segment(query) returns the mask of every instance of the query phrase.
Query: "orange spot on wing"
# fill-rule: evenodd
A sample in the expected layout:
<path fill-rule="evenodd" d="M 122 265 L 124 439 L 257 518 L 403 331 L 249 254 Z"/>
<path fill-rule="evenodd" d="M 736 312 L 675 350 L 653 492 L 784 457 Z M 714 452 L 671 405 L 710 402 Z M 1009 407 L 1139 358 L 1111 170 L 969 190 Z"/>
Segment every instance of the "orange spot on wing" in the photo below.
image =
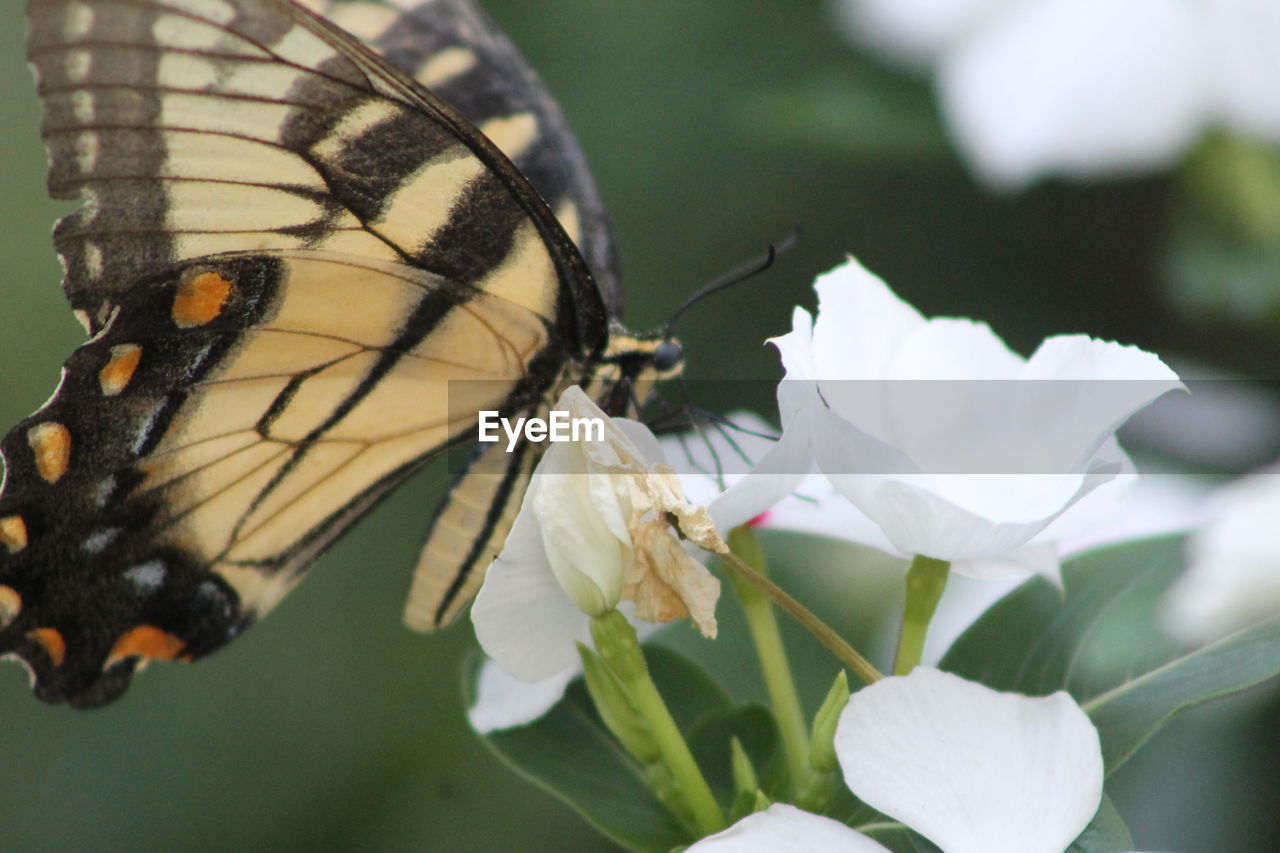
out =
<path fill-rule="evenodd" d="M 181 328 L 191 328 L 209 323 L 220 315 L 233 289 L 233 283 L 217 272 L 209 271 L 197 275 L 181 283 L 178 288 L 171 309 L 172 317 L 176 325 Z"/>
<path fill-rule="evenodd" d="M 66 646 L 63 638 L 59 631 L 53 628 L 38 628 L 29 632 L 26 636 L 41 645 L 55 667 L 60 667 L 65 659 Z"/>
<path fill-rule="evenodd" d="M 69 465 L 72 442 L 70 433 L 64 425 L 54 422 L 46 422 L 30 428 L 27 433 L 28 442 L 34 452 L 36 467 L 41 477 L 51 484 L 57 482 L 66 472 Z"/>
<path fill-rule="evenodd" d="M 10 586 L 0 585 L 0 630 L 8 627 L 21 611 L 22 601 L 20 594 Z"/>
<path fill-rule="evenodd" d="M 103 667 L 108 667 L 118 661 L 131 656 L 136 656 L 146 659 L 156 659 L 171 660 L 176 658 L 182 650 L 184 645 L 183 641 L 177 637 L 154 626 L 148 625 L 139 625 L 122 635 L 115 643 Z"/>
<path fill-rule="evenodd" d="M 0 544 L 4 544 L 10 553 L 17 553 L 28 545 L 28 533 L 24 519 L 17 515 L 0 518 Z"/>
<path fill-rule="evenodd" d="M 98 374 L 103 395 L 112 396 L 119 394 L 130 382 L 139 364 L 143 348 L 135 344 L 125 344 L 112 347 L 110 359 Z"/>

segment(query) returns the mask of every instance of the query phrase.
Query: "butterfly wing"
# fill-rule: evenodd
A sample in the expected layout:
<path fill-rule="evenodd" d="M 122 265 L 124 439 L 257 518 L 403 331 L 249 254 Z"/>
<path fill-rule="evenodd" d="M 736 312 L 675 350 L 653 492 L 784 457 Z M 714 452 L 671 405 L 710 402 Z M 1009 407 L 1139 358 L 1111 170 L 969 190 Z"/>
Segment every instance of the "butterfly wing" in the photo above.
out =
<path fill-rule="evenodd" d="M 40 698 L 92 707 L 116 696 L 140 660 L 207 655 L 272 606 L 331 539 L 413 468 L 469 434 L 478 408 L 519 409 L 533 404 L 570 363 L 589 363 L 606 337 L 601 300 L 567 234 L 506 158 L 453 110 L 344 35 L 284 0 L 30 0 L 30 53 L 44 106 L 52 194 L 87 200 L 55 230 L 68 297 L 94 337 L 71 357 L 51 401 L 4 437 L 6 477 L 0 496 L 0 653 L 12 652 L 32 669 Z M 450 379 L 476 379 L 470 401 L 444 391 Z"/>
<path fill-rule="evenodd" d="M 309 0 L 304 4 L 356 35 L 475 124 L 505 152 L 552 209 L 591 266 L 610 315 L 621 315 L 623 299 L 615 245 L 601 199 L 579 146 L 558 109 L 526 61 L 483 12 L 468 0 Z M 405 612 L 406 625 L 427 631 L 451 623 L 474 597 L 487 567 L 503 546 L 537 455 L 530 447 L 508 454 L 501 445 L 477 445 L 468 464 L 435 510 L 419 558 Z M 510 118 L 514 116 L 533 116 L 537 125 Z M 538 132 L 529 138 L 529 127 L 536 126 Z"/>
<path fill-rule="evenodd" d="M 501 148 L 555 213 L 577 245 L 593 273 L 611 317 L 622 316 L 623 300 L 616 246 L 605 209 L 581 149 L 558 108 L 534 72 L 507 37 L 471 0 L 305 0 L 303 4 L 349 31 L 461 113 Z M 530 141 L 525 137 L 531 125 L 512 116 L 533 116 L 538 130 Z"/>

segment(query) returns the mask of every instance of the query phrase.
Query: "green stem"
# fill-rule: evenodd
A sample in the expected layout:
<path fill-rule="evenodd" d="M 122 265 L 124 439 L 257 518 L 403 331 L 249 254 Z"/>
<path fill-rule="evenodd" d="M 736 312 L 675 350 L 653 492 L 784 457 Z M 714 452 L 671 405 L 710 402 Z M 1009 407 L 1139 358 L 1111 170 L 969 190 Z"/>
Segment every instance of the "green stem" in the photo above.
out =
<path fill-rule="evenodd" d="M 633 627 L 620 612 L 611 611 L 592 619 L 591 631 L 598 652 L 626 687 L 637 711 L 647 723 L 660 754 L 675 783 L 675 795 L 683 799 L 699 837 L 716 833 L 726 827 L 725 817 L 649 673 Z"/>
<path fill-rule="evenodd" d="M 1280 198 L 1276 195 L 1280 186 L 1280 159 L 1271 145 L 1229 135 L 1221 135 L 1210 138 L 1188 162 L 1185 168 L 1186 182 L 1200 204 L 1234 230 L 1242 233 L 1252 245 L 1270 247 L 1280 238 Z"/>
<path fill-rule="evenodd" d="M 800 603 L 733 553 L 717 553 L 718 557 L 737 575 L 765 594 L 776 605 L 808 630 L 863 682 L 869 684 L 882 679 L 883 675 L 833 630 Z"/>
<path fill-rule="evenodd" d="M 765 683 L 779 728 L 794 791 L 798 791 L 806 782 L 811 770 L 809 762 L 809 734 L 775 613 L 768 597 L 738 574 L 732 574 L 731 579 L 742 606 L 757 652 Z M 763 577 L 766 571 L 764 555 L 751 530 L 746 527 L 738 527 L 729 534 L 730 549 Z"/>
<path fill-rule="evenodd" d="M 950 566 L 949 562 L 917 555 L 913 560 L 906 576 L 906 593 L 902 623 L 894 669 L 894 675 L 904 675 L 912 671 L 921 662 L 928 628 L 946 585 Z"/>

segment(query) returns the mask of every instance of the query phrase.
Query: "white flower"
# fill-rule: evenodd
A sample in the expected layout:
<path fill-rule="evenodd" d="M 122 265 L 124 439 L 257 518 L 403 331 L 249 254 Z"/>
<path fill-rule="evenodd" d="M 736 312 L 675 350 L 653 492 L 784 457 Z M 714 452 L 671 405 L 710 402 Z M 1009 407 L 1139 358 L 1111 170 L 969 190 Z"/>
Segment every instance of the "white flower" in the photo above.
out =
<path fill-rule="evenodd" d="M 787 804 L 777 803 L 760 812 L 747 816 L 722 832 L 699 841 L 687 849 L 687 853 L 887 853 L 888 849 L 836 820 L 807 812 Z"/>
<path fill-rule="evenodd" d="M 919 667 L 907 676 L 886 678 L 855 693 L 842 714 L 834 741 L 845 782 L 861 800 L 927 837 L 947 853 L 1062 853 L 1090 823 L 1102 799 L 1103 762 L 1097 731 L 1082 710 L 1063 691 L 1042 699 L 1003 693 L 937 670 Z M 885 849 L 845 825 L 786 806 L 774 806 L 690 847 L 690 853 L 783 853 L 812 850 L 861 852 Z"/>
<path fill-rule="evenodd" d="M 1178 159 L 1208 127 L 1221 127 L 1248 136 L 1280 142 L 1280 94 L 1273 82 L 1280 77 L 1280 4 L 1269 0 L 836 0 L 839 21 L 854 40 L 908 64 L 933 68 L 943 110 L 958 147 L 981 177 L 996 185 L 1016 187 L 1047 175 L 1085 176 L 1166 168 Z"/>
<path fill-rule="evenodd" d="M 485 662 L 478 678 L 476 700 L 468 714 L 473 728 L 482 733 L 528 723 L 542 716 L 559 701 L 568 683 L 581 672 L 573 642 L 591 644 L 587 619 L 570 601 L 550 564 L 545 543 L 540 541 L 536 512 L 522 509 L 499 559 L 490 568 L 472 616 L 484 648 L 504 663 Z M 798 528 L 811 518 L 806 500 L 788 497 L 812 464 L 806 447 L 779 447 L 777 442 L 742 431 L 735 439 L 749 460 L 759 460 L 747 475 L 741 470 L 749 463 L 735 456 L 731 445 L 712 433 L 712 442 L 729 472 L 722 479 L 705 472 L 715 471 L 715 462 L 701 436 L 690 435 L 683 443 L 671 437 L 659 444 L 644 426 L 622 419 L 613 420 L 647 464 L 663 464 L 668 457 L 681 463 L 680 483 L 690 504 L 704 506 L 721 536 L 776 506 L 781 517 L 799 517 Z M 600 588 L 615 589 L 616 581 L 582 579 L 588 604 Z M 759 419 L 736 419 L 744 429 L 764 434 L 776 431 Z M 652 622 L 633 618 L 642 639 L 658 628 Z M 538 499 L 530 497 L 540 485 L 532 483 L 525 499 L 528 506 Z M 634 617 L 632 605 L 624 599 L 619 608 Z M 611 556 L 613 543 L 603 537 L 605 556 Z M 577 571 L 571 568 L 563 572 L 572 578 Z"/>
<path fill-rule="evenodd" d="M 556 406 L 574 418 L 599 418 L 605 426 L 603 441 L 554 442 L 539 461 L 501 554 L 489 568 L 471 615 L 482 648 L 509 673 L 531 683 L 557 674 L 578 662 L 576 642 L 589 642 L 589 619 L 615 609 L 623 598 L 636 603 L 636 616 L 649 621 L 667 621 L 688 616 L 710 637 L 715 633 L 714 609 L 719 583 L 673 538 L 667 518 L 676 518 L 684 535 L 710 550 L 727 550 L 704 510 L 685 503 L 676 475 L 658 464 L 662 454 L 651 432 L 635 422 L 609 419 L 576 385 L 565 392 Z"/>
<path fill-rule="evenodd" d="M 819 313 L 816 323 L 804 309 L 796 309 L 791 333 L 774 339 L 787 372 L 788 395 L 802 400 L 802 415 L 792 421 L 814 448 L 818 466 L 836 488 L 878 525 L 898 552 L 953 561 L 990 561 L 1025 545 L 1072 505 L 1131 466 L 1112 434 L 1132 413 L 1181 383 L 1158 358 L 1141 350 L 1078 335 L 1048 338 L 1029 360 L 1012 353 L 985 324 L 950 318 L 927 320 L 853 260 L 818 279 Z"/>
<path fill-rule="evenodd" d="M 1210 641 L 1280 613 L 1280 543 L 1274 529 L 1280 514 L 1280 468 L 1272 468 L 1235 481 L 1211 496 L 1210 520 L 1190 538 L 1188 548 L 1188 569 L 1171 590 L 1162 613 L 1167 633 L 1189 644 Z"/>

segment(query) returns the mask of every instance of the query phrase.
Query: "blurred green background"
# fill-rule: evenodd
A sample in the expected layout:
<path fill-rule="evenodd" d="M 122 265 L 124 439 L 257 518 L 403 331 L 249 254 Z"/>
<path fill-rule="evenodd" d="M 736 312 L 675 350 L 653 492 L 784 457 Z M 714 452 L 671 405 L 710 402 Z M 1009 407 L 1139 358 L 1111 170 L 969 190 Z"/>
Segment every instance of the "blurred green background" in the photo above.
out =
<path fill-rule="evenodd" d="M 1016 197 L 996 197 L 974 184 L 947 149 L 927 88 L 863 60 L 835 35 L 821 3 L 808 0 L 553 0 L 492 0 L 485 5 L 542 75 L 580 138 L 614 218 L 628 286 L 628 319 L 635 328 L 658 326 L 697 285 L 751 257 L 799 223 L 804 240 L 766 276 L 694 308 L 681 324 L 693 379 L 776 377 L 776 359 L 762 340 L 788 329 L 791 305 L 812 306 L 812 278 L 853 252 L 924 312 L 984 318 L 1025 354 L 1047 333 L 1082 331 L 1263 378 L 1280 375 L 1274 317 L 1223 318 L 1178 310 L 1159 280 L 1159 259 L 1175 189 L 1167 178 L 1041 186 Z M 243 639 L 197 666 L 155 666 L 116 704 L 88 715 L 41 705 L 30 697 L 20 667 L 0 667 L 0 850 L 607 850 L 612 848 L 561 805 L 499 766 L 464 724 L 459 665 L 475 644 L 466 625 L 426 638 L 401 627 L 399 609 L 437 484 L 427 475 L 408 485 L 328 554 L 296 593 Z M 1274 686 L 1182 717 L 1120 774 L 1115 795 L 1141 849 L 1251 853 L 1276 848 L 1274 804 L 1280 797 L 1280 710 Z M 58 290 L 59 270 L 48 236 L 53 220 L 72 206 L 46 200 L 38 107 L 23 57 L 23 25 L 12 1 L 0 22 L 0 421 L 9 425 L 38 407 L 55 385 L 59 363 L 83 339 Z M 748 393 L 703 386 L 711 409 L 750 406 L 771 414 L 767 387 Z M 785 550 L 794 564 L 805 564 L 803 547 L 791 541 Z"/>

